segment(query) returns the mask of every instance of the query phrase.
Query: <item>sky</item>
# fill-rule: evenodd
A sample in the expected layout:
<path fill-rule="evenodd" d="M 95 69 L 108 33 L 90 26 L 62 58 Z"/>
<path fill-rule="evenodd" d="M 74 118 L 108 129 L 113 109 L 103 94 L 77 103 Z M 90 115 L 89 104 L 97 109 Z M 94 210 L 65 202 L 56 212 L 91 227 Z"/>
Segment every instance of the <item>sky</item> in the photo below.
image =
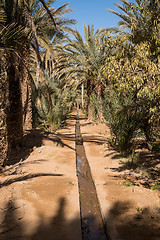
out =
<path fill-rule="evenodd" d="M 88 27 L 89 23 L 91 26 L 93 23 L 95 31 L 100 28 L 105 27 L 105 28 L 118 26 L 118 22 L 120 19 L 119 17 L 112 13 L 107 12 L 106 9 L 109 9 L 119 11 L 118 7 L 114 5 L 114 2 L 121 3 L 121 1 L 119 0 L 69 0 L 56 0 L 56 1 L 53 6 L 57 9 L 59 7 L 63 5 L 68 2 L 70 3 L 68 5 L 70 9 L 74 10 L 74 13 L 64 15 L 68 18 L 73 18 L 77 20 L 78 24 L 77 22 L 76 27 L 83 37 L 83 21 Z"/>

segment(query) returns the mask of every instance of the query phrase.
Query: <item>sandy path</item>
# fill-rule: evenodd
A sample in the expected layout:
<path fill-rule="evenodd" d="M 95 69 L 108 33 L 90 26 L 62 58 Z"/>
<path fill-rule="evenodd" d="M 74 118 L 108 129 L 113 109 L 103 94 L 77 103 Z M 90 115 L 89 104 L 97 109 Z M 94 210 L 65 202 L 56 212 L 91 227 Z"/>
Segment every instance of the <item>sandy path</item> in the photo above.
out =
<path fill-rule="evenodd" d="M 34 130 L 25 137 L 23 152 L 27 154 L 33 148 L 31 154 L 16 167 L 7 167 L 7 176 L 0 176 L 0 185 L 1 189 L 0 202 L 0 240 L 14 240 L 18 239 L 31 240 L 80 240 L 81 238 L 79 195 L 76 171 L 75 142 L 75 115 L 71 115 L 65 127 L 53 134 L 49 133 L 45 133 L 39 130 Z M 159 191 L 154 191 L 145 187 L 137 180 L 135 185 L 131 185 L 127 186 L 124 176 L 133 177 L 135 173 L 126 169 L 121 169 L 120 160 L 123 160 L 118 153 L 107 146 L 106 141 L 109 136 L 109 130 L 107 126 L 103 124 L 95 125 L 87 120 L 81 119 L 80 124 L 86 153 L 96 187 L 103 214 L 106 220 L 110 235 L 112 240 L 160 240 L 160 195 Z"/>
<path fill-rule="evenodd" d="M 40 139 L 42 145 L 38 147 L 34 147 L 34 149 L 30 156 L 19 165 L 16 170 L 10 167 L 10 176 L 0 177 L 1 187 L 1 193 L 0 202 L 1 206 L 0 213 L 0 239 L 4 240 L 11 239 L 25 239 L 48 240 L 52 239 L 59 240 L 80 240 L 81 237 L 78 188 L 76 172 L 75 147 L 74 137 L 75 131 L 75 120 L 73 119 L 67 121 L 66 127 L 55 134 L 45 134 L 39 131 L 34 130 L 28 137 L 27 135 L 26 147 L 35 143 Z"/>
<path fill-rule="evenodd" d="M 98 196 L 101 206 L 102 212 L 107 224 L 110 235 L 112 240 L 160 240 L 160 191 L 154 191 L 143 186 L 137 181 L 135 181 L 135 185 L 127 185 L 129 181 L 125 180 L 124 176 L 128 177 L 132 179 L 132 173 L 135 178 L 135 173 L 127 169 L 122 170 L 121 167 L 120 160 L 123 161 L 123 158 L 117 152 L 107 147 L 107 138 L 110 137 L 109 128 L 104 124 L 95 125 L 91 122 L 87 120 L 81 120 L 81 131 L 83 138 L 85 150 L 91 169 L 92 174 L 96 187 Z M 84 115 L 80 114 L 82 118 Z"/>

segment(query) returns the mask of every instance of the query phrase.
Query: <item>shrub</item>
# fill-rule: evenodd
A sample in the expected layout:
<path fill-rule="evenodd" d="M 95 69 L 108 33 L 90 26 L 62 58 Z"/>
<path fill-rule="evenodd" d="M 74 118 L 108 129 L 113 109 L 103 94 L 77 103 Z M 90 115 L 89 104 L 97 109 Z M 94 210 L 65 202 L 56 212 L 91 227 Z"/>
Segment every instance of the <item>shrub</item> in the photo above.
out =
<path fill-rule="evenodd" d="M 118 96 L 117 92 L 116 91 L 112 89 L 112 90 L 106 92 L 105 96 L 104 105 L 104 114 L 105 120 L 109 122 L 111 130 L 112 137 L 115 138 L 115 143 L 119 144 L 118 145 L 118 148 L 120 152 L 129 152 L 131 149 L 131 141 L 132 139 L 135 135 L 139 125 L 138 120 L 136 114 L 129 114 L 129 112 L 127 108 L 132 103 L 133 99 L 131 96 L 127 99 L 124 99 L 123 96 Z"/>
<path fill-rule="evenodd" d="M 72 99 L 72 94 L 71 89 L 67 87 L 64 90 L 61 86 L 61 83 L 58 78 L 54 77 L 49 77 L 49 76 L 46 72 L 45 76 L 47 81 L 47 85 L 43 82 L 39 83 L 38 89 L 37 87 L 40 103 L 36 102 L 34 98 L 34 125 L 38 125 L 39 124 L 44 128 L 48 130 L 51 128 L 56 129 L 60 127 L 63 121 L 66 117 L 66 116 L 71 109 Z M 50 93 L 50 98 L 49 100 L 49 95 Z M 49 90 L 49 94 L 48 93 Z"/>

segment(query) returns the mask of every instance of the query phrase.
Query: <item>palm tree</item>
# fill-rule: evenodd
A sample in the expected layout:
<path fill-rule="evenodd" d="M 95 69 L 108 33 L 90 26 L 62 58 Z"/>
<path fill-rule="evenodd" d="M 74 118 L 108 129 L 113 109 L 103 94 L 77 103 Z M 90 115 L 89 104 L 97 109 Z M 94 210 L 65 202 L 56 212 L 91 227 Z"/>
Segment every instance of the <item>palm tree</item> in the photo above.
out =
<path fill-rule="evenodd" d="M 105 62 L 108 55 L 110 54 L 111 50 L 110 44 L 111 44 L 110 38 L 104 30 L 103 33 L 99 30 L 94 33 L 94 25 L 87 27 L 84 23 L 84 41 L 78 30 L 71 30 L 70 33 L 74 36 L 74 40 L 69 38 L 65 46 L 62 46 L 59 55 L 59 61 L 57 65 L 57 70 L 61 77 L 64 77 L 67 82 L 75 80 L 75 85 L 80 86 L 83 82 L 87 91 L 88 99 L 88 104 L 89 106 L 90 98 L 91 94 L 95 94 L 102 97 L 103 93 L 103 89 L 104 89 L 106 85 L 106 81 L 103 77 L 101 69 Z"/>
<path fill-rule="evenodd" d="M 48 0 L 44 2 L 43 0 L 3 0 L 5 1 L 0 0 L 1 7 L 0 12 L 0 36 L 1 34 L 0 43 L 0 54 L 1 60 L 5 61 L 6 82 L 8 83 L 8 103 L 6 109 L 6 119 L 8 143 L 8 148 L 11 152 L 21 146 L 23 135 L 23 123 L 25 118 L 23 113 L 24 113 L 29 101 L 30 95 L 30 86 L 28 80 L 28 75 L 33 80 L 30 70 L 30 65 L 29 61 L 30 55 L 30 51 L 33 49 L 36 53 L 41 72 L 43 75 L 43 67 L 40 53 L 41 47 L 40 43 L 51 44 L 51 40 L 54 35 L 59 33 L 58 28 L 58 23 L 60 23 L 60 18 L 54 19 L 54 14 L 56 17 L 56 11 L 52 8 L 50 11 L 50 6 L 55 0 Z M 25 85 L 27 96 L 26 100 L 22 104 L 22 99 Z M 39 15 L 36 17 L 37 12 Z M 43 35 L 42 32 L 42 27 L 43 29 Z"/>
<path fill-rule="evenodd" d="M 115 4 L 121 11 L 122 12 L 117 12 L 110 9 L 106 10 L 120 17 L 122 19 L 119 21 L 119 25 L 125 30 L 128 30 L 125 33 L 134 44 L 138 44 L 141 42 L 145 42 L 147 41 L 150 45 L 150 47 L 152 54 L 157 56 L 158 49 L 160 46 L 159 38 L 160 32 L 160 2 L 157 0 L 153 1 L 149 0 L 135 0 L 135 3 L 132 3 L 126 0 L 122 0 L 120 1 L 124 4 L 123 5 L 116 3 Z M 118 30 L 116 29 L 112 29 L 116 31 Z"/>
<path fill-rule="evenodd" d="M 50 75 L 48 71 L 45 71 L 45 76 L 47 83 L 48 81 L 47 88 L 44 82 L 40 82 L 37 88 L 37 89 L 39 93 L 39 98 L 41 103 L 40 105 L 36 104 L 35 103 L 37 119 L 36 117 L 35 120 L 35 124 L 40 124 L 42 128 L 46 127 L 51 129 L 59 127 L 64 119 L 65 119 L 67 113 L 71 110 L 72 106 L 72 104 L 76 96 L 72 86 L 68 86 L 64 88 L 61 86 L 61 82 L 58 76 L 52 74 Z M 45 94 L 48 90 L 50 91 L 53 108 L 51 110 L 50 108 L 50 104 L 48 100 L 45 95 Z"/>
<path fill-rule="evenodd" d="M 21 83 L 21 77 L 20 72 L 22 67 L 20 57 L 22 52 L 26 51 L 26 46 L 24 43 L 28 44 L 29 37 L 28 33 L 21 23 L 25 22 L 24 9 L 24 5 L 18 6 L 15 1 L 9 1 L 1 1 L 1 32 L 2 36 L 0 46 L 1 44 L 1 55 L 5 61 L 6 69 L 5 67 L 6 75 L 6 81 L 8 85 L 8 101 L 6 109 L 6 121 L 7 131 L 8 145 L 8 149 L 15 149 L 19 147 L 22 143 L 23 131 L 23 115 L 22 106 Z"/>
<path fill-rule="evenodd" d="M 52 20 L 46 11 L 44 11 L 43 7 L 36 4 L 32 5 L 30 9 L 28 9 L 29 14 L 32 25 L 33 33 L 33 37 L 31 42 L 32 62 L 33 66 L 32 71 L 32 75 L 36 80 L 34 81 L 37 88 L 41 80 L 43 81 L 47 88 L 48 83 L 45 78 L 44 73 L 44 69 L 49 69 L 51 75 L 55 61 L 57 57 L 56 48 L 57 43 L 61 43 L 66 35 L 64 29 L 66 30 L 70 24 L 75 24 L 75 20 L 71 19 L 66 19 L 62 17 L 65 13 L 72 12 L 69 8 L 66 8 L 67 4 L 64 5 L 55 10 L 55 9 L 50 7 L 51 1 L 48 1 L 47 8 L 48 6 L 51 13 L 54 17 L 55 25 L 52 25 Z M 46 96 L 50 104 L 50 109 L 53 109 L 49 87 Z M 36 65 L 36 72 L 34 71 Z M 55 30 L 55 26 L 56 24 L 56 32 Z M 36 73 L 36 77 L 35 76 Z"/>

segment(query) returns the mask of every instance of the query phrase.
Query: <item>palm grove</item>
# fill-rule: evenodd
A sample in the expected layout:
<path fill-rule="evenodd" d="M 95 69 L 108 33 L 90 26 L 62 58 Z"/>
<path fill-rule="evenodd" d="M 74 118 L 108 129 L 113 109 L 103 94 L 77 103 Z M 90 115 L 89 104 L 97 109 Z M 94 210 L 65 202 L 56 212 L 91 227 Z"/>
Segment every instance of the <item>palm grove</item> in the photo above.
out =
<path fill-rule="evenodd" d="M 120 152 L 129 153 L 135 149 L 137 137 L 143 137 L 152 151 L 157 151 L 160 146 L 160 70 L 160 4 L 158 0 L 136 0 L 134 4 L 125 0 L 121 0 L 121 4 L 116 4 L 120 11 L 107 10 L 120 17 L 119 28 L 105 29 L 100 29 L 95 32 L 94 25 L 84 26 L 84 38 L 72 27 L 77 21 L 67 18 L 67 13 L 72 12 L 66 4 L 55 10 L 54 5 L 54 0 L 0 0 L 0 119 L 1 165 L 3 165 L 15 155 L 23 145 L 23 136 L 25 131 L 37 126 L 50 131 L 60 127 L 67 114 L 75 107 L 75 102 L 81 105 L 83 110 L 90 117 L 96 121 L 103 121 L 110 125 L 111 133 L 110 143 L 116 146 Z M 81 103 L 81 87 L 83 91 L 83 99 Z"/>

